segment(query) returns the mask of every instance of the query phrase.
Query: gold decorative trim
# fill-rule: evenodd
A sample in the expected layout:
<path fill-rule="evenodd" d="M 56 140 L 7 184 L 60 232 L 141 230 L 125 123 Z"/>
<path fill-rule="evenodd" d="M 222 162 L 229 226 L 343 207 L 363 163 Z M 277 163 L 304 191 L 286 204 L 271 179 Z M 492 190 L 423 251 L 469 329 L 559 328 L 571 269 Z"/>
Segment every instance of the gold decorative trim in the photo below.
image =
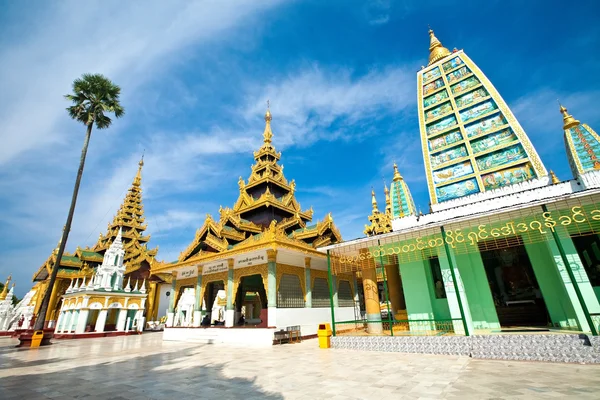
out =
<path fill-rule="evenodd" d="M 233 287 L 233 292 L 234 300 L 237 295 L 238 288 L 241 283 L 241 278 L 260 274 L 266 294 L 268 298 L 268 264 L 260 264 L 258 265 L 253 265 L 248 267 L 236 269 L 234 270 Z"/>

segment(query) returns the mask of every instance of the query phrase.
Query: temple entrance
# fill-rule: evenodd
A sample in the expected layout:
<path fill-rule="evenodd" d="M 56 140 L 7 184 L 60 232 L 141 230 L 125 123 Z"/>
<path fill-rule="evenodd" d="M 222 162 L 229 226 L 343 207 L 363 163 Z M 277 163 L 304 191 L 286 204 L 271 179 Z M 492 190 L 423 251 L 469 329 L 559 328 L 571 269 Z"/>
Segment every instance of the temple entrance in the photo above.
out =
<path fill-rule="evenodd" d="M 236 294 L 235 301 L 236 318 L 235 323 L 236 326 L 241 326 L 268 327 L 268 317 L 267 298 L 261 275 L 257 274 L 245 277 L 242 277 Z"/>
<path fill-rule="evenodd" d="M 209 323 L 212 325 L 224 325 L 225 319 L 225 315 L 226 297 L 224 296 L 225 290 L 225 285 L 223 281 L 215 281 L 207 284 L 205 289 L 204 300 L 206 307 L 206 311 L 209 318 Z"/>
<path fill-rule="evenodd" d="M 487 250 L 486 243 L 480 243 L 481 255 L 493 298 L 499 322 L 503 328 L 518 327 L 548 327 L 551 323 L 546 306 L 530 260 L 524 245 L 520 243 L 507 248 Z"/>

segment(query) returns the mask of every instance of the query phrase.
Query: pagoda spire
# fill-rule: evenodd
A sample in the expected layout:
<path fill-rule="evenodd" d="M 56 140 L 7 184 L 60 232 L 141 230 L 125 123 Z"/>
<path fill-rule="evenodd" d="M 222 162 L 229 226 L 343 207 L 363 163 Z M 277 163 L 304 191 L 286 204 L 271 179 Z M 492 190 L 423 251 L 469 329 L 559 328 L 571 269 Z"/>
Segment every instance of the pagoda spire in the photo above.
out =
<path fill-rule="evenodd" d="M 563 116 L 563 120 L 564 138 L 567 155 L 571 169 L 575 178 L 588 176 L 586 173 L 600 171 L 600 137 L 590 126 L 575 119 L 564 106 L 560 105 L 560 112 Z M 584 178 L 584 184 L 587 188 L 591 184 L 596 185 Z"/>
<path fill-rule="evenodd" d="M 374 190 L 372 189 L 371 193 L 372 197 L 372 206 L 373 212 L 380 212 L 378 211 L 378 207 L 377 200 L 376 199 Z"/>
<path fill-rule="evenodd" d="M 264 117 L 265 121 L 265 127 L 263 135 L 265 145 L 271 145 L 273 135 L 270 124 L 272 119 L 272 116 L 270 112 L 270 103 L 268 99 L 267 102 L 267 110 Z"/>
<path fill-rule="evenodd" d="M 393 181 L 393 182 L 397 182 L 403 180 L 403 179 L 398 170 L 397 164 L 395 162 L 393 165 L 394 170 Z"/>
<path fill-rule="evenodd" d="M 9 275 L 7 280 L 4 286 L 3 290 L 0 294 L 0 301 L 6 299 L 8 294 L 9 288 L 8 290 L 12 277 L 13 276 Z"/>
<path fill-rule="evenodd" d="M 559 102 L 560 108 L 560 112 L 563 116 L 563 129 L 568 129 L 579 125 L 581 121 L 579 121 L 574 118 L 569 114 L 567 109 L 561 104 Z"/>
<path fill-rule="evenodd" d="M 385 213 L 390 216 L 391 216 L 391 204 L 390 193 L 386 183 L 384 182 L 384 190 L 386 206 L 385 209 Z"/>
<path fill-rule="evenodd" d="M 449 50 L 443 46 L 441 42 L 436 37 L 433 30 L 429 28 L 430 43 L 429 52 L 430 50 L 429 61 L 428 66 L 447 56 L 451 54 Z"/>
<path fill-rule="evenodd" d="M 396 162 L 393 166 L 394 170 L 394 173 L 390 191 L 391 209 L 391 219 L 398 218 L 412 215 L 416 215 L 417 211 L 415 207 L 413 199 L 408 186 L 400 174 Z"/>
<path fill-rule="evenodd" d="M 104 254 L 110 247 L 114 243 L 121 245 L 127 249 L 123 262 L 132 268 L 128 271 L 132 272 L 140 268 L 143 262 L 148 269 L 151 262 L 158 252 L 158 248 L 150 249 L 147 246 L 150 236 L 143 236 L 146 228 L 144 212 L 142 200 L 142 190 L 141 186 L 142 174 L 142 169 L 144 165 L 144 156 L 143 154 L 138 164 L 138 170 L 128 191 L 125 197 L 113 219 L 108 225 L 107 231 L 105 235 L 100 234 L 98 241 L 92 250 Z"/>
<path fill-rule="evenodd" d="M 132 185 L 136 187 L 140 187 L 141 185 L 141 172 L 144 165 L 144 160 L 143 162 L 144 156 L 143 154 L 138 164 L 138 169 L 137 173 L 135 177 Z"/>

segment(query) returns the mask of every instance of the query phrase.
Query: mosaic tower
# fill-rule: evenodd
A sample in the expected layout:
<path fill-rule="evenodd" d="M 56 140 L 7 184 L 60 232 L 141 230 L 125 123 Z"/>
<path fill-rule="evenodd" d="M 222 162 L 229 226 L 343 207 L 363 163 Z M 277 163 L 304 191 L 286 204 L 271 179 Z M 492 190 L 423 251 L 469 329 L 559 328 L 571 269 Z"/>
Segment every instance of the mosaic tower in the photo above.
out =
<path fill-rule="evenodd" d="M 600 138 L 593 129 L 586 124 L 582 124 L 568 113 L 567 109 L 561 105 L 560 111 L 563 116 L 563 120 L 564 124 L 563 128 L 565 133 L 564 137 L 567 156 L 574 178 L 581 176 L 589 172 L 600 170 Z"/>
<path fill-rule="evenodd" d="M 418 72 L 418 99 L 419 119 L 422 147 L 431 202 L 434 211 L 469 201 L 464 197 L 511 186 L 523 189 L 546 185 L 548 181 L 547 172 L 526 134 L 494 86 L 468 56 L 461 50 L 450 51 L 444 47 L 430 29 L 430 53 L 428 66 Z M 473 195 L 472 202 L 481 198 Z"/>

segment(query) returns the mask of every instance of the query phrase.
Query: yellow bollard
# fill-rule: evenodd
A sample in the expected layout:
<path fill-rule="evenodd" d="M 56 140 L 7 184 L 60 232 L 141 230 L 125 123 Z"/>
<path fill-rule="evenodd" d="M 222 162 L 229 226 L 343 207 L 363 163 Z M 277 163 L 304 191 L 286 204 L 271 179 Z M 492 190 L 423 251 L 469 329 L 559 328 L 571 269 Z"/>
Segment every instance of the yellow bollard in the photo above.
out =
<path fill-rule="evenodd" d="M 331 346 L 330 337 L 331 339 L 332 331 L 329 323 L 323 323 L 325 324 L 320 324 L 318 330 L 319 347 L 322 348 L 330 348 Z"/>
<path fill-rule="evenodd" d="M 43 339 L 44 334 L 43 330 L 37 330 L 39 331 L 34 331 L 31 341 L 31 348 L 35 348 L 40 347 L 41 343 Z"/>

